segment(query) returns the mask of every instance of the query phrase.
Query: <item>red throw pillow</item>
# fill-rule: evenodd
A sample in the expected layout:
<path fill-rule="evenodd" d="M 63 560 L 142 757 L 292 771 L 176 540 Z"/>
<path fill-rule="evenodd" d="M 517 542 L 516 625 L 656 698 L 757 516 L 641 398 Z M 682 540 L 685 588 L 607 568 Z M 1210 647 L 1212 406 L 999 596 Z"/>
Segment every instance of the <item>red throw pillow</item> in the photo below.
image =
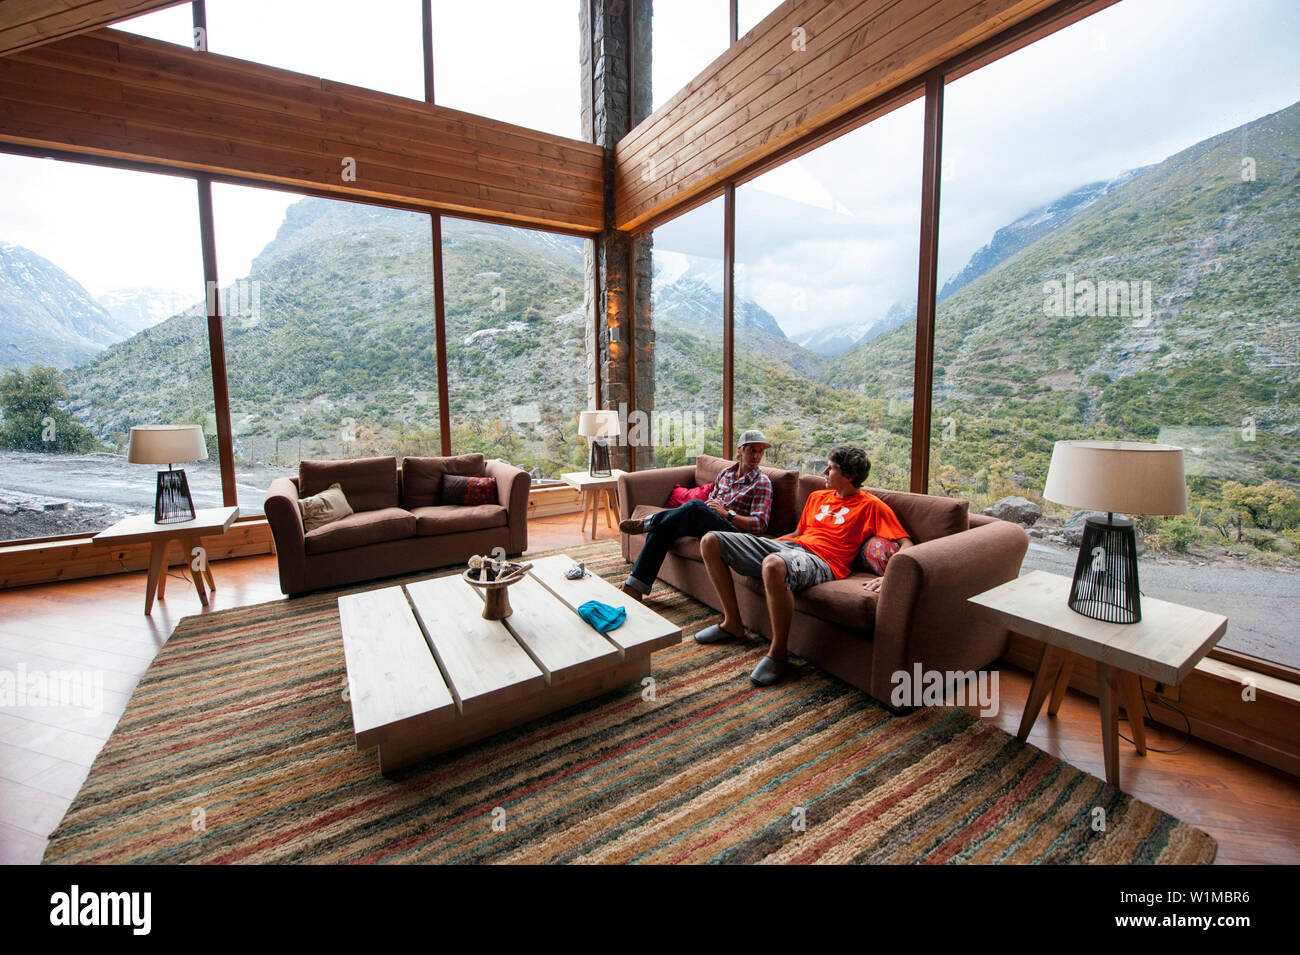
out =
<path fill-rule="evenodd" d="M 497 503 L 498 499 L 496 480 L 492 477 L 479 477 L 448 474 L 442 476 L 440 500 L 442 505 L 464 505 L 468 506 Z"/>
<path fill-rule="evenodd" d="M 899 550 L 900 546 L 898 542 L 884 538 L 873 536 L 866 541 L 861 548 L 860 555 L 863 565 L 878 575 L 883 575 L 890 558 Z"/>
<path fill-rule="evenodd" d="M 694 488 L 687 488 L 680 484 L 676 484 L 668 499 L 666 508 L 676 508 L 689 500 L 707 500 L 713 488 L 713 482 Z"/>

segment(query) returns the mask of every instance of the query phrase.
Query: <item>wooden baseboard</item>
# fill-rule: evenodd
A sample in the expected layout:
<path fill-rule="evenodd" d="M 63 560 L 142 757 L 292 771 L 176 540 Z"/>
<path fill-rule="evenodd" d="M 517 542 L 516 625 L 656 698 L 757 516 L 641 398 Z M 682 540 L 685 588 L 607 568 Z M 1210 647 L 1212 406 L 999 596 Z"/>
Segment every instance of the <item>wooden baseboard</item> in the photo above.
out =
<path fill-rule="evenodd" d="M 56 539 L 0 546 L 0 589 L 136 571 L 147 570 L 149 562 L 149 543 L 112 548 L 95 547 L 90 536 L 73 536 Z M 211 560 L 273 553 L 272 535 L 264 518 L 258 517 L 236 522 L 221 538 L 204 538 Z M 567 486 L 534 489 L 530 492 L 528 518 L 533 518 L 581 511 L 582 497 L 578 489 Z M 174 565 L 182 562 L 179 543 L 169 546 L 169 558 Z"/>
<path fill-rule="evenodd" d="M 1178 732 L 1189 726 L 1193 736 L 1300 777 L 1300 687 L 1276 677 L 1206 657 L 1178 688 L 1163 687 L 1159 696 L 1174 703 L 1183 714 L 1160 705 L 1152 693 L 1154 687 L 1144 679 L 1143 686 L 1154 721 Z M 1013 633 L 1002 661 L 1032 673 L 1038 669 L 1042 643 Z M 1070 688 L 1096 699 L 1098 693 L 1094 667 L 1075 666 L 1070 681 Z"/>

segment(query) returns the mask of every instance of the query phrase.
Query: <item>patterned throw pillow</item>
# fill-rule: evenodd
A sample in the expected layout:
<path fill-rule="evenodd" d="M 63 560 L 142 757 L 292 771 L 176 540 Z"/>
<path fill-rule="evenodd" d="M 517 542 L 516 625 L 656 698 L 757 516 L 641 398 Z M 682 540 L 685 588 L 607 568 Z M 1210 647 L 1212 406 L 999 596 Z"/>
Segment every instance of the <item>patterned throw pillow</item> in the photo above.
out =
<path fill-rule="evenodd" d="M 477 505 L 497 503 L 498 499 L 496 480 L 492 477 L 478 477 L 449 474 L 443 474 L 439 499 L 442 505 Z"/>
<path fill-rule="evenodd" d="M 340 484 L 336 482 L 326 489 L 315 495 L 300 499 L 298 503 L 303 522 L 305 532 L 309 532 L 352 514 L 353 510 L 346 498 Z"/>
<path fill-rule="evenodd" d="M 898 542 L 884 538 L 873 536 L 864 543 L 859 554 L 864 566 L 879 575 L 884 575 L 889 559 L 898 551 L 900 546 Z"/>

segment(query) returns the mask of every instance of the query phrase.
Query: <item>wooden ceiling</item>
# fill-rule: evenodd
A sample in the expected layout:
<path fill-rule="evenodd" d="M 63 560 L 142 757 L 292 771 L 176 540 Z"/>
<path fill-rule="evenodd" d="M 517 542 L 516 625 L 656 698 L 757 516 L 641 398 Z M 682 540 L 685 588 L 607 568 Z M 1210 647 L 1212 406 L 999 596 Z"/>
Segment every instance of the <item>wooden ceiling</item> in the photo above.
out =
<path fill-rule="evenodd" d="M 179 4 L 183 0 L 3 0 L 0 4 L 0 56 L 92 30 L 136 15 Z"/>

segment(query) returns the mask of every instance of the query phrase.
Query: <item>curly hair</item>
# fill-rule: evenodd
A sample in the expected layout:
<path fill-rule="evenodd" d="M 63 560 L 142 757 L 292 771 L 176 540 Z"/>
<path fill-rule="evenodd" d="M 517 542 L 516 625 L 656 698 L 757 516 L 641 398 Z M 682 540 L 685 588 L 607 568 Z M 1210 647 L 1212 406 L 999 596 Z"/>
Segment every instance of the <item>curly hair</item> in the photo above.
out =
<path fill-rule="evenodd" d="M 861 448 L 846 446 L 835 446 L 828 452 L 828 460 L 836 465 L 844 476 L 856 487 L 861 487 L 869 475 L 871 467 L 871 463 L 865 451 Z"/>

